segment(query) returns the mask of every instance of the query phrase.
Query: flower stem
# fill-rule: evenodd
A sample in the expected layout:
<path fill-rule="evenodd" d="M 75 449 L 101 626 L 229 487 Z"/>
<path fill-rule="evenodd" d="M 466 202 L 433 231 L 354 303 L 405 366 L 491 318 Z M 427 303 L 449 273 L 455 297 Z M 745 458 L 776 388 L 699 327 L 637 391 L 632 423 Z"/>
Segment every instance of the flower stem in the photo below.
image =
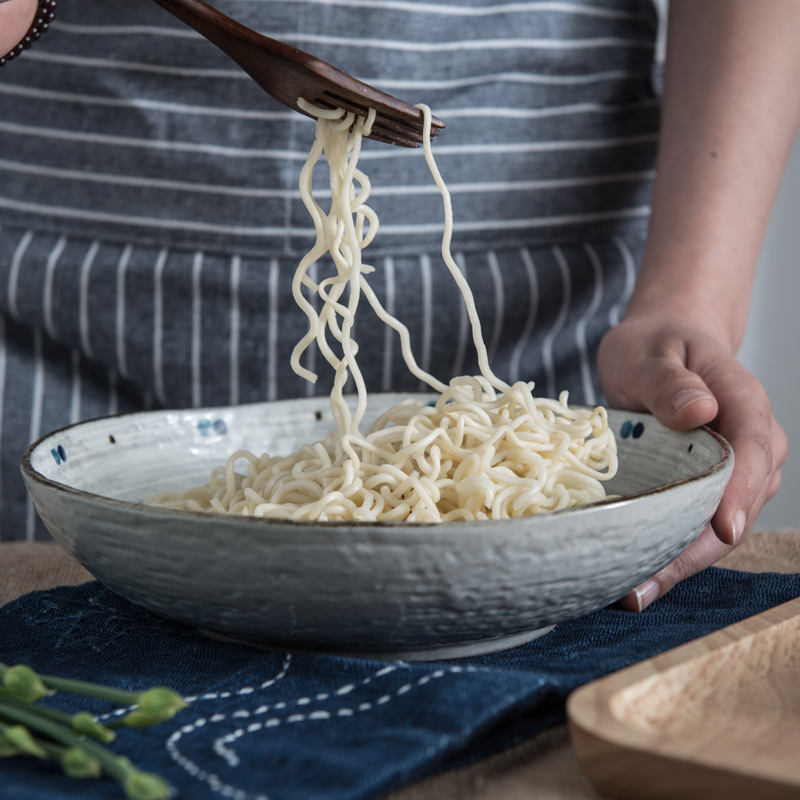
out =
<path fill-rule="evenodd" d="M 139 693 L 116 689 L 98 684 L 44 675 L 38 675 L 46 687 L 105 700 L 120 705 L 134 705 L 138 703 Z M 0 662 L 0 680 L 4 679 L 7 671 L 11 668 Z"/>
<path fill-rule="evenodd" d="M 24 709 L 67 727 L 76 733 L 90 736 L 106 744 L 115 740 L 116 734 L 100 723 L 95 721 L 92 716 L 84 712 L 80 712 L 74 715 L 70 715 L 45 706 L 24 703 L 13 698 L 0 696 L 0 715 L 4 706 L 9 706 Z"/>
<path fill-rule="evenodd" d="M 6 706 L 2 712 L 4 716 L 41 733 L 66 746 L 79 748 L 99 762 L 106 773 L 123 786 L 130 800 L 168 798 L 168 787 L 160 778 L 141 772 L 125 757 L 117 756 L 102 746 L 78 737 L 58 724 L 41 718 L 25 709 Z M 141 778 L 147 783 L 147 795 L 138 791 Z"/>

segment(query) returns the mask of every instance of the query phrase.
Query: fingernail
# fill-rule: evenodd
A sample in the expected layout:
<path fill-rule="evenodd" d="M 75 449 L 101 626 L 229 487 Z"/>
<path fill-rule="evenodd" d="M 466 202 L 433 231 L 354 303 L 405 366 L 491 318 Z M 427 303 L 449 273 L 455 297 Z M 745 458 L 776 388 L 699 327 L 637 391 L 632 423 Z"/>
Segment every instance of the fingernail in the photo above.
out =
<path fill-rule="evenodd" d="M 635 589 L 639 612 L 642 611 L 651 603 L 658 598 L 660 592 L 660 588 L 657 582 L 653 580 L 648 580 Z"/>
<path fill-rule="evenodd" d="M 697 389 L 684 389 L 677 393 L 673 401 L 673 407 L 676 412 L 680 413 L 690 405 L 701 400 L 709 399 L 713 399 L 707 392 Z"/>
<path fill-rule="evenodd" d="M 743 533 L 746 523 L 746 515 L 744 511 L 740 510 L 734 515 L 732 523 L 733 535 L 733 540 L 732 544 L 734 547 Z"/>

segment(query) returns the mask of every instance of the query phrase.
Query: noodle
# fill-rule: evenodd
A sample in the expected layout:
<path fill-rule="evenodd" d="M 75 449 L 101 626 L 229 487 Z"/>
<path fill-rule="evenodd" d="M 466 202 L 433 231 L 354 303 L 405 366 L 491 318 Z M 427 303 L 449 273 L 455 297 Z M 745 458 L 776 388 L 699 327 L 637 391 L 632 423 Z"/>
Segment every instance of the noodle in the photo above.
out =
<path fill-rule="evenodd" d="M 474 299 L 469 286 L 450 253 L 453 220 L 450 196 L 433 159 L 430 141 L 431 111 L 424 105 L 424 156 L 443 198 L 445 213 L 442 256 L 466 303 L 481 375 L 454 378 L 447 386 L 420 368 L 413 357 L 408 329 L 385 310 L 366 279 L 375 269 L 362 261 L 362 252 L 378 232 L 378 217 L 366 203 L 370 193 L 370 179 L 356 167 L 364 135 L 368 135 L 376 114 L 372 109 L 366 118 L 316 108 L 301 99 L 297 104 L 317 117 L 315 142 L 300 175 L 300 193 L 316 227 L 316 244 L 298 265 L 293 281 L 293 297 L 308 319 L 308 329 L 291 354 L 293 371 L 314 383 L 318 377 L 299 362 L 313 341 L 336 374 L 329 404 L 337 427 L 320 442 L 304 446 L 286 458 L 238 451 L 212 473 L 208 484 L 182 492 L 164 492 L 146 499 L 148 503 L 180 509 L 296 520 L 414 521 L 421 522 L 496 520 L 554 511 L 605 498 L 602 482 L 614 476 L 617 469 L 616 444 L 604 409 L 570 409 L 566 391 L 556 400 L 532 397 L 533 383 L 504 384 L 491 370 Z M 377 419 L 364 435 L 359 431 L 367 406 L 367 390 L 356 359 L 358 347 L 352 336 L 356 310 L 363 295 L 381 320 L 399 333 L 403 358 L 410 371 L 440 395 L 433 407 L 411 398 L 400 402 Z M 324 153 L 328 165 L 332 200 L 327 214 L 311 195 L 312 169 Z M 337 274 L 318 283 L 309 276 L 309 269 L 326 253 L 331 254 Z M 350 375 L 357 390 L 357 404 L 351 413 L 342 392 Z M 303 287 L 320 298 L 320 311 L 303 295 Z M 236 473 L 234 463 L 245 458 L 248 474 Z"/>

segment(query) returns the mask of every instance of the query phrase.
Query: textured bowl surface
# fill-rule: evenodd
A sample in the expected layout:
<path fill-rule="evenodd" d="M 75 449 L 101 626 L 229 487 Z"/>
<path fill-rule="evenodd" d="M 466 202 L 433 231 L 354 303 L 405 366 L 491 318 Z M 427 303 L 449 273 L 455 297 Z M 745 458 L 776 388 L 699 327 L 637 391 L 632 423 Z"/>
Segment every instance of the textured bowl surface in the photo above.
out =
<path fill-rule="evenodd" d="M 302 443 L 318 441 L 334 426 L 326 397 L 236 407 L 140 413 L 89 421 L 52 433 L 30 447 L 22 462 L 23 475 L 38 511 L 54 538 L 97 578 L 117 593 L 156 613 L 220 635 L 284 648 L 385 656 L 431 658 L 490 651 L 523 642 L 549 626 L 608 605 L 668 563 L 695 539 L 713 515 L 733 467 L 733 452 L 723 439 L 706 428 L 680 434 L 663 428 L 651 415 L 611 410 L 609 416 L 618 443 L 620 468 L 606 490 L 622 498 L 545 515 L 505 521 L 428 525 L 408 523 L 302 523 L 200 514 L 142 506 L 144 497 L 167 488 L 186 488 L 206 482 L 211 470 L 239 448 L 286 455 Z M 371 395 L 371 417 L 407 395 Z"/>

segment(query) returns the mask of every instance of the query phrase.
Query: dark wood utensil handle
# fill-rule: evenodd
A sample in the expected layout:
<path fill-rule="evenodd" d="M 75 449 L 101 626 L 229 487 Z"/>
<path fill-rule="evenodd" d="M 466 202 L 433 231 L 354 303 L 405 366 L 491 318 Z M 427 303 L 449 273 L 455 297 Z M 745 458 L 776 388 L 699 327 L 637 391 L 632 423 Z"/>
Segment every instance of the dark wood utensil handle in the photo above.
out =
<path fill-rule="evenodd" d="M 296 105 L 299 97 L 321 107 L 351 110 L 364 116 L 373 107 L 378 115 L 373 128 L 373 137 L 404 146 L 415 146 L 422 141 L 422 111 L 358 80 L 310 54 L 254 31 L 220 12 L 201 0 L 153 0 L 167 11 L 191 27 L 228 55 L 270 95 L 286 106 L 309 116 Z M 431 135 L 435 136 L 444 127 L 444 123 L 433 117 Z"/>

